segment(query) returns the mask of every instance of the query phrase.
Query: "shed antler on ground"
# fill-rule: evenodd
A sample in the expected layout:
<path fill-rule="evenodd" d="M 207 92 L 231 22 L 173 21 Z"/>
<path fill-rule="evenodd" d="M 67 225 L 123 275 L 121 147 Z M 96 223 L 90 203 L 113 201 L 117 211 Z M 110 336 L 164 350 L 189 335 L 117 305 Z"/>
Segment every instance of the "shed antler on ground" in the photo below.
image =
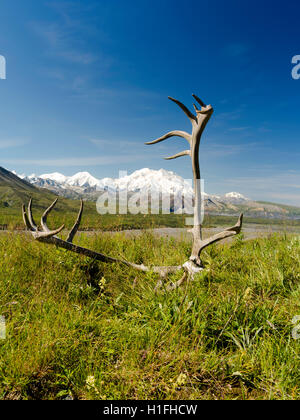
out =
<path fill-rule="evenodd" d="M 30 200 L 27 213 L 23 204 L 23 215 L 24 223 L 31 232 L 34 238 L 39 241 L 49 243 L 76 253 L 81 254 L 105 263 L 120 263 L 144 272 L 152 271 L 160 275 L 160 277 L 165 278 L 170 274 L 183 269 L 184 274 L 181 280 L 170 288 L 179 286 L 182 282 L 188 278 L 193 278 L 194 274 L 202 270 L 203 266 L 201 259 L 201 251 L 211 244 L 230 237 L 240 233 L 242 226 L 243 218 L 243 214 L 241 214 L 236 225 L 207 239 L 202 239 L 201 214 L 202 201 L 201 190 L 199 156 L 199 150 L 201 137 L 206 126 L 213 113 L 213 109 L 211 105 L 206 105 L 196 95 L 192 95 L 201 106 L 200 110 L 194 103 L 195 115 L 183 104 L 174 98 L 168 98 L 179 106 L 187 116 L 191 122 L 192 126 L 192 133 L 176 130 L 170 132 L 154 141 L 146 143 L 148 145 L 155 144 L 175 136 L 181 137 L 188 141 L 190 148 L 166 159 L 175 159 L 184 156 L 190 156 L 192 161 L 192 165 L 194 185 L 194 226 L 191 231 L 193 235 L 193 243 L 192 252 L 189 260 L 182 265 L 178 266 L 149 267 L 132 263 L 125 260 L 114 258 L 73 244 L 74 237 L 79 227 L 83 210 L 83 202 L 81 202 L 81 207 L 76 221 L 68 236 L 66 242 L 57 236 L 64 228 L 63 226 L 56 230 L 51 231 L 47 225 L 47 217 L 57 202 L 57 200 L 46 210 L 41 219 L 41 223 L 42 231 L 39 231 L 37 226 L 33 219 L 32 212 L 32 200 Z"/>

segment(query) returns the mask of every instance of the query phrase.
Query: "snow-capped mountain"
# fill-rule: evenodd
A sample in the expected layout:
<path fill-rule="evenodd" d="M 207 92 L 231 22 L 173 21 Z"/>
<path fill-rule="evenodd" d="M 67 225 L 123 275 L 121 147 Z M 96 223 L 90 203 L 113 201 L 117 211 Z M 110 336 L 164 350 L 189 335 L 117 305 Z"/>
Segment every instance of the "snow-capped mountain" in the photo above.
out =
<path fill-rule="evenodd" d="M 56 172 L 55 173 L 49 174 L 45 174 L 40 176 L 41 179 L 54 181 L 55 182 L 59 184 L 63 184 L 67 181 L 68 177 L 60 173 Z M 32 177 L 36 177 L 36 175 L 34 174 L 30 176 Z"/>
<path fill-rule="evenodd" d="M 131 192 L 144 191 L 159 191 L 163 193 L 170 193 L 175 194 L 179 192 L 189 194 L 193 193 L 192 184 L 173 172 L 162 169 L 157 171 L 145 168 L 133 173 L 116 179 L 109 178 L 97 179 L 87 172 L 81 172 L 69 177 L 59 173 L 45 174 L 38 176 L 34 174 L 29 176 L 21 175 L 20 177 L 39 187 L 53 186 L 57 187 L 59 186 L 64 189 L 74 187 L 84 189 L 94 189 L 98 191 L 109 190 L 122 190 L 126 189 Z"/>
<path fill-rule="evenodd" d="M 241 204 L 244 202 L 249 201 L 249 198 L 248 198 L 241 194 L 237 192 L 231 192 L 226 194 L 222 197 L 223 199 L 223 201 L 228 202 L 235 204 Z"/>
<path fill-rule="evenodd" d="M 34 174 L 27 176 L 23 175 L 19 175 L 19 177 L 26 180 L 36 186 L 53 190 L 59 194 L 67 196 L 74 196 L 74 194 L 95 194 L 100 191 L 110 190 L 115 191 L 119 191 L 126 190 L 132 193 L 136 192 L 170 194 L 176 197 L 180 195 L 187 197 L 193 197 L 193 191 L 192 182 L 184 179 L 176 173 L 162 169 L 158 170 L 152 170 L 148 168 L 144 168 L 133 173 L 116 179 L 110 178 L 97 179 L 88 172 L 80 172 L 72 176 L 66 176 L 57 172 L 38 176 Z M 240 203 L 249 200 L 241 194 L 234 192 L 229 193 L 223 196 L 219 196 L 203 192 L 204 199 L 208 200 L 212 203 L 223 201 L 224 202 Z"/>
<path fill-rule="evenodd" d="M 159 193 L 162 199 L 166 193 L 171 199 L 171 206 L 174 210 L 182 207 L 182 197 L 190 203 L 193 201 L 193 191 L 192 182 L 184 179 L 176 173 L 162 169 L 158 170 L 152 170 L 148 168 L 144 168 L 134 172 L 129 175 L 125 174 L 119 178 L 107 178 L 99 179 L 86 172 L 80 172 L 72 176 L 66 176 L 60 173 L 44 174 L 38 176 L 34 174 L 28 176 L 24 175 L 17 175 L 21 178 L 39 188 L 44 188 L 64 197 L 76 199 L 83 198 L 87 200 L 96 201 L 103 192 L 108 191 L 117 192 L 127 190 L 129 199 L 135 192 L 140 192 L 140 197 L 145 197 L 146 193 L 151 198 Z M 230 192 L 224 195 L 216 195 L 203 192 L 205 208 L 208 213 L 215 214 L 228 214 L 235 215 L 241 212 L 256 217 L 278 217 L 285 216 L 286 210 L 276 205 L 258 203 L 246 197 L 238 192 Z"/>
<path fill-rule="evenodd" d="M 188 194 L 192 194 L 193 190 L 191 184 L 178 175 L 173 172 L 162 169 L 157 171 L 146 168 L 136 171 L 132 174 L 119 179 L 115 183 L 117 188 L 121 190 L 126 189 L 133 192 L 140 191 L 159 191 L 163 193 L 170 194 L 175 194 L 181 193 Z"/>

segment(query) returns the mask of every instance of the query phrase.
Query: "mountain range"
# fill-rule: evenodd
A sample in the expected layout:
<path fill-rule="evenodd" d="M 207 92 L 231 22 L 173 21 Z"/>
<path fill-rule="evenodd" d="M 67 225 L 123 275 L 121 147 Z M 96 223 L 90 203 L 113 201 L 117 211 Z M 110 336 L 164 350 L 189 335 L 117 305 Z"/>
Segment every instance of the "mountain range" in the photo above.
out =
<path fill-rule="evenodd" d="M 34 174 L 28 176 L 24 175 L 18 175 L 19 178 L 37 187 L 47 189 L 66 197 L 83 196 L 87 199 L 92 200 L 98 198 L 99 193 L 106 191 L 122 191 L 127 190 L 130 195 L 137 192 L 148 194 L 149 193 L 155 194 L 159 193 L 163 195 L 183 196 L 190 199 L 193 195 L 193 190 L 192 183 L 173 172 L 162 169 L 158 170 L 153 170 L 145 168 L 116 179 L 110 178 L 97 179 L 88 172 L 79 172 L 72 176 L 66 176 L 57 172 L 38 176 Z M 203 192 L 203 196 L 205 200 L 220 201 L 235 204 L 240 204 L 251 200 L 237 192 L 231 192 L 221 196 L 210 194 Z"/>
<path fill-rule="evenodd" d="M 83 198 L 90 201 L 96 201 L 101 193 L 108 191 L 121 191 L 127 189 L 128 197 L 137 192 L 141 194 L 155 194 L 160 193 L 162 197 L 166 194 L 170 195 L 174 198 L 182 196 L 188 199 L 192 199 L 193 195 L 192 183 L 173 172 L 162 169 L 158 170 L 153 170 L 148 168 L 144 168 L 133 173 L 116 179 L 110 178 L 97 179 L 88 172 L 79 172 L 72 176 L 66 176 L 57 172 L 49 174 L 35 175 L 17 175 L 14 171 L 14 175 L 29 185 L 45 190 L 50 191 L 54 194 L 73 199 Z M 227 215 L 234 215 L 242 211 L 248 216 L 257 217 L 282 218 L 290 218 L 292 219 L 300 217 L 300 209 L 296 207 L 286 206 L 280 204 L 276 204 L 254 201 L 238 192 L 230 192 L 224 195 L 220 195 L 203 193 L 204 200 L 206 211 L 212 214 Z"/>

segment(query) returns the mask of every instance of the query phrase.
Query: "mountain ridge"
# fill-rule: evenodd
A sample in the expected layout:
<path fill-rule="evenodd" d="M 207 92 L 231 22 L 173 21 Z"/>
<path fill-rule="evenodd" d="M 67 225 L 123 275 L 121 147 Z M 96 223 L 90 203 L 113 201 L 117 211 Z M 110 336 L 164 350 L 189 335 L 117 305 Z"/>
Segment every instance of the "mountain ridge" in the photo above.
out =
<path fill-rule="evenodd" d="M 174 172 L 161 169 L 157 171 L 147 168 L 143 168 L 121 178 L 107 178 L 99 179 L 94 177 L 88 172 L 81 172 L 69 177 L 57 172 L 50 174 L 43 174 L 39 176 L 33 174 L 28 176 L 24 175 L 19 175 L 19 177 L 34 185 L 41 187 L 51 186 L 51 185 L 65 189 L 74 187 L 85 188 L 95 188 L 99 191 L 110 189 L 115 190 L 129 189 L 127 191 L 134 192 L 152 189 L 167 193 L 174 193 L 181 191 L 186 194 L 193 194 L 193 190 L 192 185 Z M 242 194 L 237 192 L 231 192 L 224 195 L 224 199 L 228 199 L 232 198 L 236 200 L 250 200 Z M 223 196 L 212 194 L 208 194 L 204 192 L 204 197 L 210 197 L 218 199 Z"/>
<path fill-rule="evenodd" d="M 156 170 L 152 170 L 148 168 L 143 168 L 121 178 L 109 178 L 97 179 L 88 172 L 81 172 L 77 173 L 72 176 L 66 176 L 60 173 L 56 172 L 52 174 L 43 174 L 39 176 L 33 174 L 29 176 L 21 175 L 22 179 L 39 188 L 49 190 L 58 195 L 68 198 L 76 199 L 83 198 L 90 201 L 96 201 L 101 193 L 107 191 L 128 190 L 129 196 L 137 192 L 149 193 L 149 191 L 172 195 L 173 197 L 182 196 L 189 198 L 193 197 L 193 189 L 191 183 L 172 171 L 167 171 L 164 169 Z M 257 202 L 246 197 L 242 194 L 238 192 L 230 192 L 223 195 L 209 194 L 204 192 L 203 195 L 206 211 L 212 214 L 219 215 L 235 215 L 242 211 L 247 215 L 254 217 L 283 218 L 300 218 L 300 208 L 273 203 L 263 202 Z"/>
<path fill-rule="evenodd" d="M 40 188 L 17 176 L 18 175 L 0 166 L 0 208 L 4 208 L 20 212 L 22 204 L 27 204 L 31 197 L 34 201 L 34 206 L 39 209 L 45 210 L 45 208 L 59 196 L 50 190 Z M 62 196 L 57 208 L 60 209 L 67 209 L 72 212 L 74 203 Z"/>

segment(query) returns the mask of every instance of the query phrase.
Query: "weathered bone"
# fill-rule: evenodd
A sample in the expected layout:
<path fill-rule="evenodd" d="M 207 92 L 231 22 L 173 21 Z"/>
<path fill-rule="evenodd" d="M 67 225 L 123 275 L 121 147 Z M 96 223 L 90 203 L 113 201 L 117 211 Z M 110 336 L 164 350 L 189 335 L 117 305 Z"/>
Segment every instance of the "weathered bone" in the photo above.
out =
<path fill-rule="evenodd" d="M 72 243 L 75 236 L 80 226 L 81 221 L 83 212 L 83 200 L 81 200 L 81 205 L 79 213 L 76 221 L 70 232 L 66 241 Z"/>
<path fill-rule="evenodd" d="M 186 150 L 184 151 L 179 153 L 173 156 L 166 158 L 164 159 L 166 160 L 170 160 L 178 158 L 184 156 L 191 156 L 191 154 L 190 150 Z"/>
<path fill-rule="evenodd" d="M 194 94 L 192 94 L 192 95 L 201 106 L 202 107 L 206 107 L 206 106 L 202 100 Z"/>
<path fill-rule="evenodd" d="M 184 138 L 190 143 L 191 143 L 191 135 L 183 131 L 175 130 L 174 130 L 155 140 L 150 142 L 145 143 L 146 145 L 150 145 L 158 143 L 163 141 L 171 137 L 175 137 L 176 136 Z"/>
<path fill-rule="evenodd" d="M 31 226 L 35 229 L 37 229 L 37 226 L 33 218 L 32 213 L 32 209 L 31 211 L 32 205 L 32 199 L 30 199 L 28 207 L 29 211 L 28 212 L 29 221 Z"/>
<path fill-rule="evenodd" d="M 167 97 L 172 101 L 175 102 L 184 112 L 190 120 L 192 123 L 197 122 L 197 119 L 186 106 L 179 101 L 171 97 Z"/>

